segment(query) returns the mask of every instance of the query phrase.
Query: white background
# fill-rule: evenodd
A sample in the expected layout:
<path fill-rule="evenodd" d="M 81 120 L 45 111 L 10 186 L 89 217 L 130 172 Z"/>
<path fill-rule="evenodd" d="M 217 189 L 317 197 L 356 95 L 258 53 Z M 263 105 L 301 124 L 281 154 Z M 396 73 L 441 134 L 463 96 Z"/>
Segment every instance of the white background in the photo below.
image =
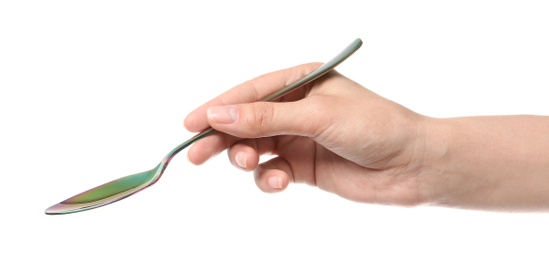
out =
<path fill-rule="evenodd" d="M 365 45 L 337 70 L 379 94 L 423 114 L 435 117 L 508 114 L 549 114 L 547 91 L 549 84 L 549 6 L 539 1 L 224 1 L 1 1 L 0 6 L 0 201 L 0 259 L 117 259 L 415 259 L 548 259 L 548 214 L 486 212 L 430 207 L 405 208 L 354 203 L 303 184 L 292 185 L 282 194 L 263 194 L 255 187 L 252 175 L 233 168 L 223 153 L 200 167 L 189 164 L 184 152 L 176 157 L 158 183 L 135 196 L 103 208 L 64 216 L 46 216 L 43 209 L 79 192 L 125 175 L 150 169 L 175 145 L 194 135 L 182 128 L 182 119 L 197 106 L 241 82 L 267 72 L 313 61 L 326 61 L 356 38 L 362 38 Z"/>

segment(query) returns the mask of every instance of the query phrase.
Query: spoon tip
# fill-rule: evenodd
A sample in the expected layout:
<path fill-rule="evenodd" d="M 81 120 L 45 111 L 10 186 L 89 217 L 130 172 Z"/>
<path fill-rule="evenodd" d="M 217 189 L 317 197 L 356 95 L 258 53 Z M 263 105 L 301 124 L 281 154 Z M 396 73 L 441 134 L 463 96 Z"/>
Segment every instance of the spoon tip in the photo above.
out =
<path fill-rule="evenodd" d="M 56 204 L 52 206 L 51 206 L 45 210 L 45 214 L 48 215 L 57 215 L 66 213 L 68 209 L 67 209 L 66 205 L 60 204 Z"/>

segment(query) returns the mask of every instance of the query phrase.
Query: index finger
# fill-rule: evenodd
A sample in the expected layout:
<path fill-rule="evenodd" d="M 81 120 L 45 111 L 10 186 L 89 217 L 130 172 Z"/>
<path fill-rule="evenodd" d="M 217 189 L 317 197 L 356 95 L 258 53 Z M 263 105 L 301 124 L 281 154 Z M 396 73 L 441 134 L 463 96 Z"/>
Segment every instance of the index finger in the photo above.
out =
<path fill-rule="evenodd" d="M 207 122 L 206 112 L 209 107 L 245 103 L 256 102 L 282 88 L 302 78 L 323 64 L 321 63 L 309 63 L 265 74 L 251 80 L 245 82 L 229 90 L 198 107 L 187 116 L 184 121 L 184 125 L 190 132 L 197 132 L 205 129 L 209 126 Z"/>

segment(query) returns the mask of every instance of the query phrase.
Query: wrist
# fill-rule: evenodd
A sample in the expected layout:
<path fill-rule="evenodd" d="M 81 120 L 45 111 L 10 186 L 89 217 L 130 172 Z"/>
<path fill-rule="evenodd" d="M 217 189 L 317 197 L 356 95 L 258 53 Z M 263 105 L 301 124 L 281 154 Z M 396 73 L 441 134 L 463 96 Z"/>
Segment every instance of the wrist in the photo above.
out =
<path fill-rule="evenodd" d="M 452 131 L 446 119 L 431 118 L 423 116 L 421 119 L 418 129 L 417 159 L 418 183 L 418 188 L 422 203 L 435 205 L 446 204 L 451 200 L 452 189 L 454 189 L 454 181 L 449 174 L 448 163 L 448 154 Z"/>

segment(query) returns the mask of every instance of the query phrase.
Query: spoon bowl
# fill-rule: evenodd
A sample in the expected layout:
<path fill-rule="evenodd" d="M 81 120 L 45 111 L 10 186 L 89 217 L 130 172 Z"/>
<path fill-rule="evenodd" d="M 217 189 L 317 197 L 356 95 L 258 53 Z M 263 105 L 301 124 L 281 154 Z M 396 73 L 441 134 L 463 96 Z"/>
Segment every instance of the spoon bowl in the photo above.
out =
<path fill-rule="evenodd" d="M 152 185 L 158 181 L 172 158 L 178 153 L 195 142 L 217 131 L 209 127 L 208 128 L 179 145 L 169 152 L 155 168 L 147 171 L 123 177 L 104 184 L 83 192 L 50 207 L 46 209 L 45 213 L 49 215 L 54 215 L 74 213 L 92 209 L 112 203 L 128 197 Z M 301 79 L 260 100 L 263 101 L 270 101 L 280 97 L 298 88 L 311 82 L 325 74 L 334 68 L 350 56 L 361 47 L 362 43 L 361 39 L 356 39 L 340 53 L 332 59 Z"/>

